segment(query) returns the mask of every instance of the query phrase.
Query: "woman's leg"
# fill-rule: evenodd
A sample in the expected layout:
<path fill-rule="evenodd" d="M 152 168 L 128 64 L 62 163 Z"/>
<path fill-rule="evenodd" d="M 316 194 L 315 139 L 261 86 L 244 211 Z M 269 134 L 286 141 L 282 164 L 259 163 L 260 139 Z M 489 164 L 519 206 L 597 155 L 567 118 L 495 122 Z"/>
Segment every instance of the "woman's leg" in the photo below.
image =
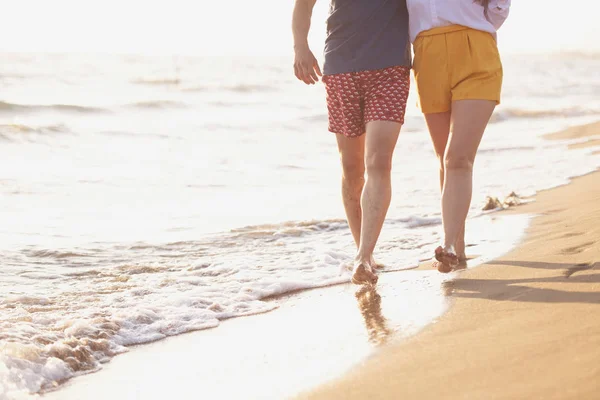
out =
<path fill-rule="evenodd" d="M 444 156 L 450 132 L 451 118 L 451 111 L 446 112 L 425 114 L 426 121 L 435 152 L 439 162 L 439 170 L 440 190 L 443 191 L 445 170 L 444 165 Z M 464 234 L 465 236 L 465 227 L 464 223 L 454 245 L 456 253 L 460 261 L 466 260 Z"/>
<path fill-rule="evenodd" d="M 444 156 L 444 184 L 442 192 L 442 215 L 444 230 L 444 236 L 443 250 L 448 253 L 456 254 L 455 244 L 463 228 L 470 206 L 472 191 L 472 174 L 475 157 L 484 131 L 496 105 L 496 101 L 480 100 L 457 100 L 452 103 L 451 120 L 451 130 Z"/>

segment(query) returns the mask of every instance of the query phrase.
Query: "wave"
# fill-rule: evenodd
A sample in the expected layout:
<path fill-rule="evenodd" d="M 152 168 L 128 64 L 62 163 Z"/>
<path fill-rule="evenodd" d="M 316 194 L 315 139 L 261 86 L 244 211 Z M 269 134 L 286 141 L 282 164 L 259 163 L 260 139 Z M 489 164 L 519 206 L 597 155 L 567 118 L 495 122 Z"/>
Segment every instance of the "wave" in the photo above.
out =
<path fill-rule="evenodd" d="M 292 221 L 276 224 L 269 224 L 250 226 L 234 229 L 229 232 L 236 234 L 235 238 L 244 237 L 253 239 L 270 237 L 274 239 L 283 236 L 299 236 L 313 232 L 328 232 L 347 228 L 347 224 L 346 220 L 340 219 L 331 219 L 329 220 Z"/>
<path fill-rule="evenodd" d="M 522 151 L 532 151 L 536 149 L 538 147 L 532 146 L 509 146 L 507 147 L 500 147 L 480 148 L 478 151 L 479 154 L 490 153 L 501 153 L 505 152 Z"/>
<path fill-rule="evenodd" d="M 237 84 L 239 85 L 228 86 L 224 86 L 223 89 L 233 92 L 244 93 L 269 92 L 277 91 L 275 87 L 266 85 L 250 84 Z"/>
<path fill-rule="evenodd" d="M 143 79 L 138 79 L 132 80 L 132 83 L 141 85 L 162 86 L 166 86 L 179 85 L 182 81 L 178 78 L 165 78 L 147 79 L 141 78 Z"/>
<path fill-rule="evenodd" d="M 240 107 L 256 106 L 265 103 L 258 101 L 248 101 L 244 102 L 240 101 L 231 101 L 227 100 L 229 101 L 215 101 L 207 102 L 206 104 L 213 107 L 223 108 Z"/>
<path fill-rule="evenodd" d="M 276 224 L 268 224 L 244 227 L 231 230 L 230 232 L 236 235 L 232 237 L 238 240 L 242 237 L 248 239 L 261 239 L 278 240 L 284 237 L 296 237 L 313 234 L 326 233 L 348 229 L 347 221 L 344 219 L 329 219 L 327 220 L 292 221 Z M 397 225 L 410 229 L 440 225 L 442 221 L 440 217 L 425 217 L 412 215 L 408 217 L 386 220 L 386 226 Z M 282 167 L 300 168 L 296 166 L 284 166 Z"/>
<path fill-rule="evenodd" d="M 133 345 L 146 343 L 187 332 L 217 327 L 225 319 L 262 313 L 275 309 L 278 305 L 263 299 L 299 290 L 349 282 L 349 274 L 340 274 L 339 265 L 347 257 L 346 253 L 332 250 L 307 252 L 310 242 L 305 240 L 290 241 L 284 248 L 277 245 L 257 245 L 252 238 L 252 232 L 287 229 L 286 235 L 293 236 L 293 229 L 334 229 L 341 221 L 318 221 L 249 227 L 240 229 L 238 234 L 210 237 L 201 242 L 181 242 L 156 246 L 141 244 L 122 248 L 107 246 L 100 255 L 95 249 L 50 250 L 44 249 L 28 249 L 15 255 L 28 267 L 17 267 L 11 275 L 22 279 L 22 273 L 38 272 L 38 260 L 43 259 L 44 270 L 55 273 L 51 279 L 36 279 L 37 284 L 55 287 L 54 291 L 43 288 L 22 293 L 14 292 L 0 300 L 0 399 L 3 387 L 13 386 L 15 392 L 36 393 L 59 385 L 72 377 L 100 369 L 102 364 Z M 78 265 L 77 261 L 92 253 L 96 256 L 93 264 Z M 339 237 L 336 232 L 329 234 L 330 240 Z"/>
<path fill-rule="evenodd" d="M 317 114 L 313 115 L 300 117 L 300 120 L 306 122 L 327 122 L 328 120 L 328 115 L 326 114 Z"/>
<path fill-rule="evenodd" d="M 0 101 L 0 112 L 11 112 L 18 111 L 22 112 L 51 111 L 73 112 L 84 113 L 95 113 L 106 112 L 109 110 L 95 107 L 83 106 L 64 104 L 42 105 L 29 105 L 12 103 Z"/>
<path fill-rule="evenodd" d="M 187 92 L 203 92 L 209 90 L 210 88 L 206 86 L 190 86 L 192 87 L 187 87 L 182 89 L 182 91 Z"/>
<path fill-rule="evenodd" d="M 596 61 L 600 59 L 600 53 L 596 50 L 569 50 L 565 51 L 558 51 L 551 53 L 551 56 L 560 60 L 563 61 L 570 58 L 573 59 L 584 59 L 589 60 Z"/>
<path fill-rule="evenodd" d="M 442 221 L 441 217 L 430 217 L 410 216 L 410 217 L 399 219 L 398 221 L 403 223 L 407 225 L 407 227 L 412 229 L 416 228 L 433 226 L 440 225 Z"/>
<path fill-rule="evenodd" d="M 277 91 L 277 87 L 268 85 L 252 84 L 239 84 L 235 85 L 207 86 L 199 85 L 201 86 L 193 86 L 182 89 L 185 92 L 201 92 L 210 91 L 221 92 L 221 91 L 237 93 L 259 93 L 272 92 Z"/>
<path fill-rule="evenodd" d="M 500 122 L 515 118 L 524 119 L 535 119 L 561 117 L 575 117 L 595 115 L 600 114 L 600 110 L 577 108 L 579 107 L 573 107 L 571 108 L 543 110 L 532 110 L 512 108 L 500 109 L 493 114 L 490 120 L 491 123 Z"/>
<path fill-rule="evenodd" d="M 134 103 L 128 105 L 128 107 L 147 109 L 156 109 L 177 108 L 186 108 L 186 103 L 169 100 L 150 100 L 148 101 L 142 101 Z"/>
<path fill-rule="evenodd" d="M 30 134 L 49 134 L 64 133 L 68 132 L 68 128 L 62 124 L 42 126 L 33 126 L 21 124 L 0 124 L 0 139 L 9 141 L 19 136 L 17 135 Z"/>
<path fill-rule="evenodd" d="M 87 257 L 88 254 L 73 252 L 74 251 L 63 251 L 55 250 L 44 249 L 28 252 L 26 252 L 27 255 L 34 258 L 48 258 L 61 259 L 81 257 Z"/>

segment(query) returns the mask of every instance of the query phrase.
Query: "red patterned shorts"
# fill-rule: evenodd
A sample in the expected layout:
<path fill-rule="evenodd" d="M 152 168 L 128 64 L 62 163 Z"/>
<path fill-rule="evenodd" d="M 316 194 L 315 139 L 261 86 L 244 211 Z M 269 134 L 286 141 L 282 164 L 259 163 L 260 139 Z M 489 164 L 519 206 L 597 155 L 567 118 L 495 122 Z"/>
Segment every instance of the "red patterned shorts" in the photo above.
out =
<path fill-rule="evenodd" d="M 356 137 L 365 133 L 365 125 L 371 121 L 394 121 L 403 124 L 410 84 L 410 68 L 402 66 L 395 66 L 383 69 L 327 75 L 322 78 L 326 89 L 329 120 L 329 131 L 349 137 Z"/>

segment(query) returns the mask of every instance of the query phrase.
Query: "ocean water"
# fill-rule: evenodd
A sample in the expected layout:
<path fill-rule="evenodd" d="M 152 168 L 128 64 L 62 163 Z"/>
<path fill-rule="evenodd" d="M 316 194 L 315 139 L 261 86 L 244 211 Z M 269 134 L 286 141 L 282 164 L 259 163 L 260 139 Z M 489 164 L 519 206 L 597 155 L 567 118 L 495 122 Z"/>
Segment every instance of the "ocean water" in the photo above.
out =
<path fill-rule="evenodd" d="M 0 69 L 0 344 L 0 399 L 29 398 L 80 373 L 93 371 L 131 345 L 153 341 L 185 332 L 216 327 L 224 319 L 266 312 L 278 307 L 269 297 L 292 291 L 349 282 L 348 264 L 354 249 L 341 206 L 339 184 L 340 169 L 333 135 L 327 132 L 323 86 L 307 87 L 294 79 L 289 58 L 218 58 L 19 54 L 3 54 Z M 571 54 L 565 55 L 506 56 L 503 104 L 496 110 L 478 153 L 468 239 L 472 252 L 512 237 L 495 232 L 488 214 L 480 212 L 487 196 L 503 197 L 514 191 L 524 197 L 598 168 L 600 160 L 590 149 L 567 150 L 570 141 L 546 141 L 541 135 L 574 125 L 594 121 L 600 116 L 600 56 Z M 389 271 L 406 269 L 429 257 L 440 240 L 439 192 L 436 161 L 413 90 L 394 160 L 392 203 L 376 255 Z"/>

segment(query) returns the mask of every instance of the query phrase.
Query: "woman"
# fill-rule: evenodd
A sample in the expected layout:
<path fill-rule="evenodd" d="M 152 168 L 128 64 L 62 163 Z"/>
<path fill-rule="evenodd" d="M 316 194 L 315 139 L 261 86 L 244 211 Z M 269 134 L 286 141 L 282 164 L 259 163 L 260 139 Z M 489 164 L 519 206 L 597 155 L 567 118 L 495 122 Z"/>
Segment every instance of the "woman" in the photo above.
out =
<path fill-rule="evenodd" d="M 500 101 L 503 71 L 496 43 L 496 32 L 508 16 L 511 0 L 407 0 L 410 19 L 410 34 L 414 47 L 414 71 L 421 109 L 424 114 L 436 154 L 440 162 L 440 182 L 442 190 L 442 216 L 444 232 L 444 241 L 435 251 L 436 266 L 440 272 L 449 272 L 465 259 L 464 225 L 470 205 L 472 190 L 472 169 L 476 153 L 484 131 L 495 107 Z"/>

